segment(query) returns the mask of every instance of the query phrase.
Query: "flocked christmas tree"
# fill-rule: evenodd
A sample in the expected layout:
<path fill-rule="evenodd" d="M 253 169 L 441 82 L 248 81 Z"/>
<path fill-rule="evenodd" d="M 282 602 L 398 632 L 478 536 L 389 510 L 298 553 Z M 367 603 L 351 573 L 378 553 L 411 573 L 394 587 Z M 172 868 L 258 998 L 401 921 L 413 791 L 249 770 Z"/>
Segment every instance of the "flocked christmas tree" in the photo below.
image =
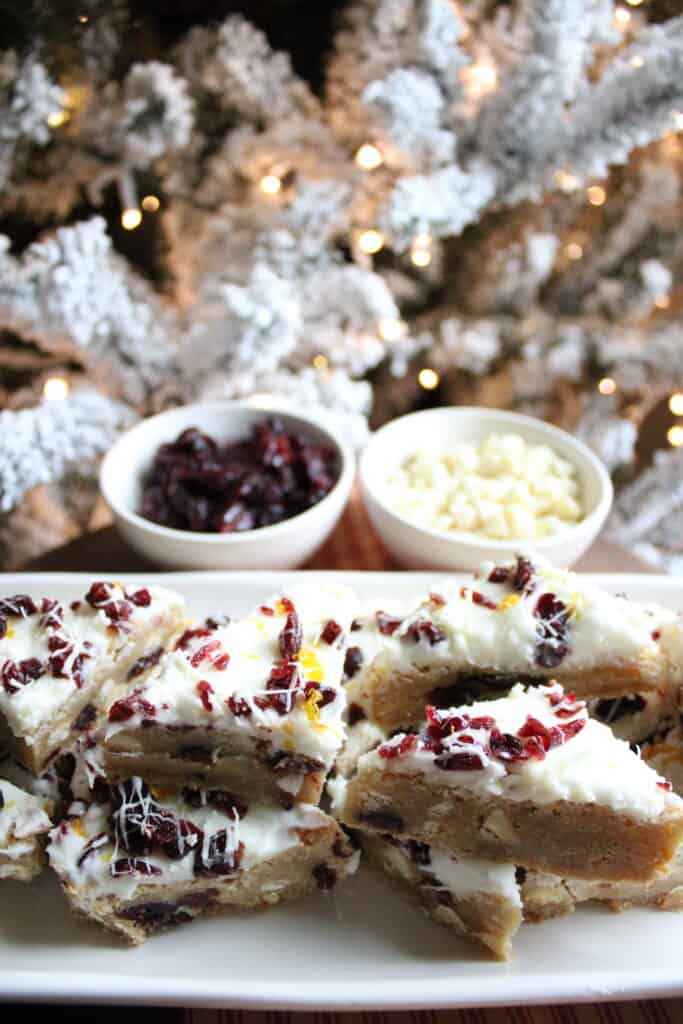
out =
<path fill-rule="evenodd" d="M 25 51 L 6 51 L 0 59 L 0 208 L 10 229 L 0 251 L 0 367 L 28 367 L 31 387 L 5 395 L 10 404 L 35 408 L 2 414 L 15 440 L 0 453 L 0 505 L 8 513 L 34 483 L 54 480 L 104 449 L 129 416 L 206 396 L 280 395 L 341 419 L 357 443 L 362 443 L 374 394 L 376 418 L 407 410 L 435 387 L 444 401 L 503 405 L 544 416 L 578 431 L 620 476 L 631 475 L 639 423 L 654 404 L 682 384 L 680 295 L 683 243 L 680 233 L 683 108 L 683 17 L 658 0 L 517 0 L 516 4 L 435 0 L 359 0 L 342 5 L 324 87 L 317 96 L 259 30 L 239 15 L 192 28 L 170 47 L 136 25 L 151 59 L 129 58 L 132 15 L 123 4 L 86 0 L 58 15 L 66 40 L 46 31 Z M 613 518 L 614 535 L 671 569 L 683 564 L 683 499 L 670 484 L 681 477 L 680 453 L 673 447 L 621 492 Z M 145 275 L 113 243 L 154 225 Z M 25 223 L 45 225 L 45 236 L 20 251 Z M 47 395 L 71 383 L 70 396 L 34 403 L 47 378 Z M 64 444 L 55 445 L 49 420 L 58 416 Z M 112 189 L 119 205 L 112 219 Z"/>

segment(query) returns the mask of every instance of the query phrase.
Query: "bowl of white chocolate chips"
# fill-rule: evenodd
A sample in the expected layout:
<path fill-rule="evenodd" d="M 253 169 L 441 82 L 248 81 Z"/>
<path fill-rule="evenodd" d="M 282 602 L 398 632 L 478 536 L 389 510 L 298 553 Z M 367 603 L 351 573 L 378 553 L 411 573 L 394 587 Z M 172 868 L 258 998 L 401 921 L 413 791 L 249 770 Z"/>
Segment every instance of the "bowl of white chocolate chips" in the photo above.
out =
<path fill-rule="evenodd" d="M 613 495 L 611 481 L 603 464 L 585 445 L 566 432 L 535 418 L 501 410 L 469 407 L 448 407 L 413 413 L 390 422 L 374 434 L 361 457 L 360 472 L 363 495 L 372 523 L 389 551 L 401 565 L 412 568 L 443 569 L 472 569 L 485 559 L 512 556 L 525 547 L 539 551 L 558 564 L 568 566 L 575 562 L 596 538 L 608 515 Z"/>

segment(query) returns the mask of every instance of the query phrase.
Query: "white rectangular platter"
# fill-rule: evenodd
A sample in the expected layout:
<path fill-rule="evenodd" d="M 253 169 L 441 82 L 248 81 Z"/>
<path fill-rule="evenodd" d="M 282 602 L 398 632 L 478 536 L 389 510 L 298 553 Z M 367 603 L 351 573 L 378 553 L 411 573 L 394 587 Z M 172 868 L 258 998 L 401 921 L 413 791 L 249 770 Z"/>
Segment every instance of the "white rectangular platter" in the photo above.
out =
<path fill-rule="evenodd" d="M 573 915 L 540 925 L 524 925 L 515 942 L 515 959 L 505 965 L 492 961 L 449 932 L 424 918 L 389 882 L 363 866 L 356 877 L 333 892 L 263 913 L 242 913 L 199 921 L 154 938 L 138 949 L 125 948 L 97 927 L 71 919 L 54 878 L 47 874 L 32 886 L 3 882 L 0 889 L 0 999 L 316 1010 L 401 1009 L 591 1001 L 683 994 L 683 914 L 638 910 L 616 915 L 597 907 L 583 907 Z M 439 574 L 409 573 L 250 573 L 168 573 L 153 578 L 184 593 L 190 609 L 199 616 L 218 610 L 237 615 L 295 579 L 344 579 L 363 597 L 407 596 L 427 588 Z M 609 590 L 683 609 L 683 582 L 660 576 L 605 575 L 590 577 Z M 48 594 L 70 599 L 82 594 L 93 577 L 73 574 L 0 575 L 0 593 Z M 126 582 L 141 578 L 123 575 Z"/>

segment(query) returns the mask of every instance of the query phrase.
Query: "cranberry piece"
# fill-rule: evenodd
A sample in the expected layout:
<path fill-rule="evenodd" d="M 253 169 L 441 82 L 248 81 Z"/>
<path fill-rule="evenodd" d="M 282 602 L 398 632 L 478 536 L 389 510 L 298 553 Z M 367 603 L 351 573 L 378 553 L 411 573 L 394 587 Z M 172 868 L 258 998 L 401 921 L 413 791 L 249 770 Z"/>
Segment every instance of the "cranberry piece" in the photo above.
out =
<path fill-rule="evenodd" d="M 302 645 L 303 635 L 302 627 L 297 613 L 293 608 L 287 612 L 285 624 L 279 636 L 279 645 L 281 654 L 283 658 L 294 658 L 299 652 Z"/>
<path fill-rule="evenodd" d="M 0 674 L 4 690 L 11 695 L 46 673 L 43 665 L 37 658 L 23 660 L 17 663 L 11 660 L 4 661 Z"/>
<path fill-rule="evenodd" d="M 363 663 L 363 655 L 361 649 L 355 645 L 347 649 L 345 657 L 343 670 L 344 676 L 344 680 L 347 681 L 355 676 L 361 668 Z"/>
<path fill-rule="evenodd" d="M 497 566 L 492 569 L 488 577 L 488 581 L 492 583 L 499 584 L 506 583 L 509 579 L 511 574 L 511 570 L 503 566 Z"/>
<path fill-rule="evenodd" d="M 210 698 L 214 691 L 210 684 L 206 680 L 202 680 L 198 683 L 196 688 L 204 708 L 209 713 L 213 711 L 213 704 Z"/>
<path fill-rule="evenodd" d="M 244 844 L 239 842 L 234 849 L 229 842 L 227 829 L 222 829 L 213 834 L 209 840 L 208 849 L 204 849 L 204 843 L 195 851 L 194 872 L 196 876 L 224 876 L 234 874 L 238 871 L 244 852 Z"/>
<path fill-rule="evenodd" d="M 365 720 L 367 717 L 365 712 L 359 704 L 353 702 L 348 705 L 348 725 L 353 726 L 359 722 Z"/>
<path fill-rule="evenodd" d="M 446 601 L 444 597 L 437 593 L 430 593 L 429 598 L 431 603 L 437 607 L 441 607 L 445 605 Z"/>
<path fill-rule="evenodd" d="M 360 631 L 363 627 L 362 622 L 357 619 L 353 619 L 350 626 L 350 631 L 353 632 Z"/>
<path fill-rule="evenodd" d="M 127 674 L 126 679 L 129 681 L 141 675 L 157 664 L 160 660 L 164 652 L 164 647 L 160 646 L 143 655 L 132 665 Z"/>
<path fill-rule="evenodd" d="M 132 694 L 113 703 L 109 710 L 108 716 L 109 722 L 121 722 L 126 721 L 138 714 L 148 718 L 154 718 L 156 715 L 156 708 L 154 705 L 142 698 L 137 694 Z"/>
<path fill-rule="evenodd" d="M 491 754 L 500 760 L 506 762 L 515 762 L 526 761 L 529 759 L 529 755 L 525 749 L 524 744 L 520 738 L 508 733 L 503 733 L 495 727 L 491 732 L 489 740 L 489 745 Z"/>
<path fill-rule="evenodd" d="M 498 604 L 494 601 L 490 599 L 480 592 L 478 591 L 471 591 L 470 593 L 471 601 L 475 604 L 485 607 L 492 610 L 496 610 L 498 608 Z"/>
<path fill-rule="evenodd" d="M 128 600 L 138 607 L 148 607 L 151 603 L 151 595 L 148 589 L 144 588 L 141 588 L 132 593 L 125 593 Z"/>
<path fill-rule="evenodd" d="M 651 637 L 653 641 L 658 642 L 661 637 L 661 631 L 658 629 L 656 629 L 651 632 Z"/>
<path fill-rule="evenodd" d="M 273 617 L 275 614 L 274 609 L 268 606 L 262 605 L 259 610 L 264 616 L 269 617 Z"/>
<path fill-rule="evenodd" d="M 569 722 L 560 724 L 558 728 L 561 732 L 565 741 L 572 738 L 582 731 L 586 724 L 586 718 L 578 718 Z"/>
<path fill-rule="evenodd" d="M 567 625 L 570 613 L 566 605 L 552 593 L 546 592 L 540 596 L 534 610 L 534 615 L 539 621 L 536 630 L 535 663 L 546 668 L 554 668 L 558 666 L 569 652 L 569 646 L 567 640 Z"/>
<path fill-rule="evenodd" d="M 337 879 L 337 872 L 325 863 L 319 863 L 313 867 L 312 872 L 313 877 L 315 878 L 319 888 L 324 891 L 328 891 L 332 889 L 336 883 Z"/>
<path fill-rule="evenodd" d="M 434 763 L 438 767 L 445 770 L 456 771 L 465 771 L 482 770 L 484 767 L 484 761 L 482 757 L 479 753 L 466 751 L 458 751 L 448 755 L 436 758 Z"/>
<path fill-rule="evenodd" d="M 158 876 L 162 874 L 161 869 L 144 860 L 136 858 L 120 858 L 111 865 L 111 874 L 115 877 L 126 875 Z"/>
<path fill-rule="evenodd" d="M 518 557 L 514 575 L 511 582 L 514 590 L 521 593 L 529 589 L 532 582 L 535 570 L 530 560 L 522 557 Z"/>
<path fill-rule="evenodd" d="M 29 595 L 20 594 L 9 597 L 0 599 L 0 614 L 3 618 L 14 617 L 23 617 L 25 618 L 37 613 L 38 609 L 33 599 Z"/>
<path fill-rule="evenodd" d="M 250 717 L 252 713 L 251 707 L 248 701 L 243 698 L 238 698 L 232 695 L 227 699 L 226 703 L 231 713 L 235 717 Z"/>
<path fill-rule="evenodd" d="M 4 617 L 0 616 L 0 639 L 5 638 L 7 631 L 7 622 Z"/>
<path fill-rule="evenodd" d="M 431 647 L 446 640 L 445 634 L 430 620 L 417 620 L 409 624 L 406 630 L 405 637 L 417 643 L 424 638 Z"/>
<path fill-rule="evenodd" d="M 495 724 L 495 718 L 488 716 L 478 716 L 470 720 L 470 727 L 473 729 L 484 729 L 489 730 L 493 728 Z"/>
<path fill-rule="evenodd" d="M 429 866 L 431 863 L 431 852 L 428 844 L 416 840 L 410 839 L 405 844 L 409 855 L 412 861 L 418 865 L 423 866 Z"/>
<path fill-rule="evenodd" d="M 110 601 L 111 597 L 111 585 L 104 582 L 94 582 L 85 597 L 86 602 L 96 609 Z"/>
<path fill-rule="evenodd" d="M 204 660 L 209 661 L 212 655 L 222 650 L 220 640 L 214 639 L 203 645 L 193 652 L 189 659 L 190 665 L 196 669 Z"/>
<path fill-rule="evenodd" d="M 211 634 L 210 630 L 204 627 L 197 627 L 199 628 L 185 630 L 176 642 L 175 647 L 176 650 L 187 650 L 189 647 L 193 639 L 200 638 L 209 637 Z"/>
<path fill-rule="evenodd" d="M 91 727 L 97 718 L 97 712 L 94 704 L 86 704 L 79 713 L 72 723 L 71 728 L 76 731 L 85 731 Z"/>
<path fill-rule="evenodd" d="M 404 755 L 412 750 L 417 746 L 418 738 L 415 734 L 410 733 L 403 736 L 401 740 L 397 743 L 389 743 L 381 745 L 378 749 L 378 753 L 381 758 L 388 760 L 394 759 Z"/>
<path fill-rule="evenodd" d="M 321 639 L 329 645 L 333 644 L 343 632 L 342 627 L 334 620 L 330 619 L 325 624 L 321 633 Z"/>
<path fill-rule="evenodd" d="M 667 781 L 658 781 L 657 786 L 662 789 L 666 792 L 672 792 L 672 784 Z"/>
<path fill-rule="evenodd" d="M 375 614 L 376 623 L 380 633 L 383 635 L 393 635 L 402 623 L 402 619 L 388 614 L 382 611 L 377 611 Z"/>
<path fill-rule="evenodd" d="M 108 840 L 108 835 L 106 832 L 102 832 L 88 841 L 85 846 L 77 861 L 77 867 L 81 867 L 87 858 L 98 849 L 107 844 Z"/>

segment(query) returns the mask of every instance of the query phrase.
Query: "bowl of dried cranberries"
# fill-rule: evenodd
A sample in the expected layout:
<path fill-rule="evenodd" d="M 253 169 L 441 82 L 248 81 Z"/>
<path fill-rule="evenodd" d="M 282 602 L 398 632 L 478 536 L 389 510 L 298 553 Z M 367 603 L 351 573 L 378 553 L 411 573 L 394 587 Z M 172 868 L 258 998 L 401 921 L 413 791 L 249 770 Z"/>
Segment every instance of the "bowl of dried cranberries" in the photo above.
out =
<path fill-rule="evenodd" d="M 353 452 L 330 425 L 254 399 L 237 402 L 208 402 L 180 407 L 146 419 L 124 434 L 106 455 L 100 470 L 100 487 L 122 535 L 137 550 L 151 560 L 167 567 L 208 569 L 291 568 L 304 562 L 328 538 L 347 502 L 356 470 Z"/>

